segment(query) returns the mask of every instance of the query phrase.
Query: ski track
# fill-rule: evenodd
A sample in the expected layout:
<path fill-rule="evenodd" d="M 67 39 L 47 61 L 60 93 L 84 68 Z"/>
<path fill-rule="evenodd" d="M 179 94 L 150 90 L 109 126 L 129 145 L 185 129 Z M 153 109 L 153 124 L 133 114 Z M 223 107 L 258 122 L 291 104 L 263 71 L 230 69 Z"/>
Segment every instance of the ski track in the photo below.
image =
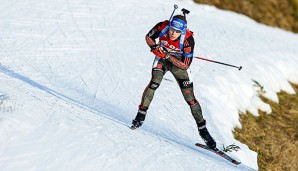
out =
<path fill-rule="evenodd" d="M 78 119 L 83 121 L 90 118 L 96 118 L 96 116 L 102 116 L 106 119 L 110 120 L 114 124 L 112 125 L 118 124 L 122 127 L 124 127 L 119 130 L 125 130 L 133 131 L 128 128 L 128 124 L 118 120 L 115 118 L 108 117 L 105 115 L 103 115 L 99 112 L 95 111 L 87 106 L 80 106 L 75 103 L 74 104 L 74 100 L 70 100 L 62 96 L 55 94 L 51 93 L 44 98 L 42 94 L 49 93 L 47 89 L 37 83 L 31 82 L 29 78 L 25 79 L 17 74 L 7 74 L 7 70 L 3 69 L 3 66 L 0 66 L 0 71 L 13 79 L 17 79 L 28 84 L 30 87 L 33 86 L 33 88 L 27 88 L 28 96 L 34 97 L 39 99 L 43 99 L 43 103 L 47 104 L 51 106 L 57 110 L 59 109 L 61 110 L 65 108 L 67 109 L 71 109 L 70 113 L 75 114 L 72 118 L 78 116 Z M 187 144 L 181 142 L 176 139 L 169 139 L 155 132 L 149 130 L 143 129 L 139 129 L 132 132 L 138 132 L 142 134 L 150 137 L 155 141 L 162 141 L 173 146 L 177 146 L 180 150 L 186 149 L 190 150 L 196 153 L 201 153 L 205 157 L 212 161 L 216 161 L 219 163 L 224 164 L 231 167 L 232 164 L 223 160 L 222 158 L 197 148 L 192 144 Z M 15 159 L 27 157 L 29 158 L 39 154 L 48 153 L 49 150 L 42 149 L 34 152 L 25 153 L 15 157 Z M 150 155 L 145 158 L 154 158 L 154 156 L 159 156 L 157 152 L 161 149 L 156 149 L 155 151 L 151 151 Z M 40 125 L 40 130 L 46 124 L 56 120 L 50 116 L 42 125 Z M 113 146 L 118 146 L 116 141 L 112 138 L 108 136 L 105 136 Z M 146 167 L 146 164 L 142 163 L 137 166 L 131 170 L 137 170 Z M 30 90 L 34 88 L 36 88 L 45 93 L 32 94 L 29 92 L 34 92 L 37 90 Z M 235 169 L 246 170 L 252 170 L 247 167 L 241 166 L 236 167 L 235 165 Z M 76 146 L 71 144 L 66 147 L 66 151 L 69 147 L 69 149 Z M 109 170 L 110 165 L 105 166 L 107 167 L 103 167 L 103 170 Z M 38 136 L 39 133 L 30 132 L 33 135 Z M 91 145 L 87 153 L 89 153 L 93 147 Z M 1 158 L 0 161 L 7 159 L 9 158 Z M 127 151 L 123 145 L 122 150 Z M 21 83 L 16 83 L 11 85 L 17 85 Z M 55 96 L 54 100 L 51 96 Z M 26 142 L 30 144 L 30 140 Z M 131 148 L 130 144 L 127 148 Z M 122 153 L 119 150 L 118 153 Z M 44 160 L 50 160 L 49 158 Z M 150 168 L 154 166 L 148 166 Z M 36 131 L 39 130 L 37 127 Z M 154 163 L 149 163 L 150 165 Z M 110 133 L 113 134 L 113 132 Z"/>

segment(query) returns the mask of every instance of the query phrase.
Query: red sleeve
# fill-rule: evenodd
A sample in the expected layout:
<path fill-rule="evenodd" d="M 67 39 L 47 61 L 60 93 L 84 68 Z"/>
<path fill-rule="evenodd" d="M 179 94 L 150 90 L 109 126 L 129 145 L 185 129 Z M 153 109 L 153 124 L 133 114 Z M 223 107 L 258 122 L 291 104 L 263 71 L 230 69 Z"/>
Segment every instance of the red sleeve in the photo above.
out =
<path fill-rule="evenodd" d="M 146 40 L 146 42 L 150 48 L 151 48 L 156 45 L 155 39 L 157 39 L 158 38 L 161 31 L 161 27 L 163 23 L 164 22 L 160 22 L 158 23 L 147 33 L 145 38 Z"/>
<path fill-rule="evenodd" d="M 193 37 L 192 35 L 188 37 L 184 42 L 183 53 L 182 62 L 189 66 L 190 66 L 191 62 L 192 62 L 194 50 L 195 42 Z"/>

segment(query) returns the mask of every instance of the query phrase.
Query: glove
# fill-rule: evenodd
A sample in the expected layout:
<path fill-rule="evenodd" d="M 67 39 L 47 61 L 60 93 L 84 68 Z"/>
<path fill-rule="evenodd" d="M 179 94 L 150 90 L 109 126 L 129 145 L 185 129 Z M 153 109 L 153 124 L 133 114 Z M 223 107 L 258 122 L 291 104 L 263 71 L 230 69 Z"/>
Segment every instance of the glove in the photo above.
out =
<path fill-rule="evenodd" d="M 167 59 L 168 57 L 168 53 L 164 51 L 162 47 L 158 46 L 154 47 L 151 49 L 151 51 L 155 56 L 159 56 L 158 57 Z"/>

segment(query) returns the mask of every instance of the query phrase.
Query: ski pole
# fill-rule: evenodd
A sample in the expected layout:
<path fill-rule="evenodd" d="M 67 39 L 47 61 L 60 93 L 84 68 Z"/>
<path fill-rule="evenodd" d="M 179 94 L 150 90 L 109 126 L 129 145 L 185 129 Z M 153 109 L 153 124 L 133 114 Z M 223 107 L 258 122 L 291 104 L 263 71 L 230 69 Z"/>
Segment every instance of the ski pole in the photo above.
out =
<path fill-rule="evenodd" d="M 207 61 L 220 64 L 232 67 L 238 68 L 238 70 L 241 70 L 242 68 L 242 66 L 238 66 L 240 67 L 234 65 L 228 64 L 221 62 L 215 61 L 213 60 L 200 57 L 195 57 L 195 58 Z"/>
<path fill-rule="evenodd" d="M 170 17 L 169 21 L 171 22 L 172 17 L 175 11 L 178 7 L 175 3 L 174 8 L 174 9 Z"/>

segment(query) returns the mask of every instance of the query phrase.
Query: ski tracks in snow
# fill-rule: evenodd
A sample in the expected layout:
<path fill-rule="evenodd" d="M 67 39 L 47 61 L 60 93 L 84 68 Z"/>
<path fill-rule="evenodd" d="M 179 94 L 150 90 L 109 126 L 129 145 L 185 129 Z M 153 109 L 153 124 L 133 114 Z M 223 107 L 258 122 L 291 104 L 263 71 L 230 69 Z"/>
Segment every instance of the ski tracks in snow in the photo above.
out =
<path fill-rule="evenodd" d="M 113 164 L 122 164 L 125 168 L 129 168 L 136 171 L 138 168 L 159 169 L 160 164 L 165 164 L 174 165 L 169 162 L 168 157 L 175 156 L 179 156 L 185 158 L 186 152 L 194 154 L 193 163 L 197 160 L 201 162 L 207 162 L 216 161 L 222 164 L 225 163 L 223 160 L 204 151 L 201 151 L 191 144 L 186 146 L 178 141 L 174 141 L 166 138 L 142 128 L 134 131 L 130 130 L 127 124 L 112 118 L 107 117 L 97 112 L 97 115 L 94 115 L 94 110 L 91 110 L 86 107 L 79 106 L 73 102 L 49 92 L 37 83 L 28 82 L 27 86 L 23 86 L 21 93 L 17 88 L 11 87 L 15 91 L 9 90 L 6 91 L 19 94 L 18 95 L 22 103 L 22 96 L 28 96 L 24 99 L 35 97 L 39 101 L 35 103 L 40 103 L 47 106 L 46 116 L 41 116 L 41 123 L 36 122 L 34 127 L 31 125 L 32 132 L 27 133 L 28 136 L 23 139 L 27 145 L 23 144 L 24 151 L 15 147 L 22 145 L 18 142 L 13 146 L 9 146 L 9 151 L 5 150 L 8 154 L 18 149 L 20 151 L 16 157 L 21 158 L 27 157 L 30 158 L 38 158 L 41 154 L 46 156 L 42 162 L 48 162 L 55 159 L 49 149 L 45 149 L 46 146 L 39 144 L 49 141 L 55 144 L 55 148 L 69 152 L 71 154 L 67 154 L 62 153 L 62 157 L 69 158 L 72 153 L 79 152 L 75 149 L 79 146 L 83 146 L 83 153 L 75 158 L 76 162 L 95 163 L 91 158 L 95 157 L 99 160 L 106 160 L 106 155 L 111 152 L 113 153 L 108 155 L 114 159 L 101 165 L 102 170 L 109 170 L 113 168 Z M 3 77 L 12 85 L 17 86 L 31 79 L 19 79 L 23 77 L 15 77 L 15 74 L 8 74 Z M 68 123 L 75 123 L 82 127 L 89 127 L 89 133 L 79 131 L 76 136 L 76 132 L 78 128 L 70 126 Z M 151 149 L 149 153 L 139 154 L 137 150 L 135 151 L 136 146 L 139 148 L 146 148 Z M 63 142 L 57 143 L 53 140 L 48 140 L 41 131 L 46 131 L 48 136 Z M 225 169 L 230 170 L 231 168 L 243 170 L 246 167 L 234 167 L 227 163 Z M 184 169 L 191 166 L 177 164 L 169 167 Z M 13 156 L 7 156 L 4 158 L 0 158 L 0 161 L 12 162 Z M 46 167 L 37 164 L 36 168 L 40 168 L 47 169 L 55 167 L 55 165 Z M 67 130 L 61 132 L 61 134 L 52 132 L 52 129 L 60 129 Z M 146 162 L 146 159 L 157 158 L 157 163 Z M 98 149 L 100 144 L 105 150 L 94 154 Z M 123 142 L 118 138 L 119 134 L 122 136 L 128 136 L 132 138 L 122 138 Z M 123 155 L 127 155 L 127 161 L 122 161 Z M 174 147 L 181 150 L 171 152 Z M 30 148 L 32 146 L 36 146 L 37 151 Z M 78 141 L 79 135 L 84 137 Z M 167 152 L 163 155 L 159 155 L 163 151 Z M 65 139 L 60 139 L 61 136 L 66 136 Z M 27 165 L 24 163 L 18 163 L 21 165 Z M 2 65 L 1 73 L 4 70 Z M 135 164 L 137 160 L 140 164 Z M 126 166 L 128 162 L 131 166 Z M 31 140 L 37 140 L 37 143 Z M 157 149 L 156 143 L 159 144 Z M 119 133 L 115 133 L 116 129 Z M 161 161 L 165 162 L 157 164 Z M 100 124 L 105 123 L 104 126 Z"/>
<path fill-rule="evenodd" d="M 99 17 L 104 19 L 102 23 L 91 22 L 91 25 L 85 25 L 85 19 L 92 19 L 96 15 L 90 15 L 93 7 L 87 3 L 67 1 L 56 1 L 55 5 L 47 9 L 47 1 L 37 2 L 34 6 L 26 8 L 25 4 L 21 4 L 14 9 L 28 9 L 27 13 L 35 12 L 34 19 L 27 16 L 22 17 L 23 21 L 14 17 L 5 29 L 6 37 L 0 37 L 0 43 L 5 46 L 5 53 L 0 55 L 2 61 L 6 56 L 6 62 L 0 64 L 0 74 L 3 81 L 0 85 L 4 87 L 4 82 L 10 83 L 12 87 L 6 87 L 7 93 L 17 97 L 24 114 L 33 120 L 24 118 L 24 124 L 20 118 L 14 118 L 21 126 L 25 132 L 13 129 L 15 141 L 8 139 L 1 150 L 6 155 L 0 158 L 0 165 L 10 170 L 10 168 L 15 168 L 14 164 L 19 164 L 25 168 L 40 170 L 113 170 L 119 170 L 119 165 L 124 170 L 162 170 L 166 168 L 172 170 L 245 170 L 245 167 L 234 167 L 213 156 L 207 152 L 198 150 L 193 144 L 177 137 L 170 137 L 172 132 L 166 134 L 146 127 L 132 132 L 128 127 L 131 122 L 129 112 L 123 106 L 131 104 L 137 96 L 135 90 L 131 90 L 131 78 L 125 78 L 125 72 L 135 72 L 132 68 L 124 70 L 131 63 L 123 60 L 108 58 L 120 54 L 111 51 L 108 47 L 122 45 L 127 49 L 128 40 L 133 40 L 126 37 L 120 37 L 119 44 L 107 41 L 121 31 L 127 31 L 134 27 L 120 22 L 115 26 L 107 21 L 107 13 Z M 74 73 L 61 73 L 58 79 L 53 79 L 59 70 L 54 68 L 70 67 L 78 67 Z M 99 79 L 92 80 L 85 71 L 91 66 L 101 68 L 95 70 L 98 74 Z M 130 97 L 123 97 L 119 104 L 109 104 L 125 90 Z M 46 74 L 47 70 L 43 66 L 49 68 L 48 80 L 55 83 L 46 84 L 45 79 L 35 73 Z M 75 88 L 66 94 L 57 86 L 60 80 L 65 81 L 60 86 L 66 85 L 66 89 Z M 62 63 L 51 65 L 52 61 L 43 57 L 56 57 Z M 13 59 L 14 55 L 27 58 L 15 65 Z M 104 37 L 97 37 L 97 31 L 112 32 Z M 22 23 L 27 29 L 19 30 L 11 26 Z M 78 63 L 84 62 L 81 66 L 68 64 L 73 60 Z M 73 96 L 71 91 L 76 91 L 80 93 L 81 97 Z M 9 29 L 16 31 L 13 35 L 9 35 Z M 45 14 L 46 18 L 40 17 L 39 12 Z M 7 41 L 19 36 L 19 40 Z M 33 106 L 25 100 L 33 101 Z M 8 118 L 2 118 L 7 121 L 14 122 Z M 111 7 L 119 2 L 113 1 Z M 17 115 L 22 113 L 16 108 Z M 84 90 L 91 87 L 88 93 Z M 142 78 L 139 74 L 135 79 Z M 208 165 L 215 165 L 212 169 Z M 37 146 L 36 150 L 30 147 Z M 44 60 L 44 65 L 39 61 Z M 103 43 L 97 45 L 95 42 Z M 19 163 L 20 159 L 25 161 Z M 74 56 L 74 60 L 69 58 Z M 38 61 L 36 57 L 41 57 Z M 13 145 L 8 145 L 11 141 Z M 152 162 L 152 158 L 157 161 Z M 223 163 L 227 167 L 223 168 Z M 122 6 L 129 9 L 126 5 Z M 130 60 L 134 58 L 125 58 Z M 86 59 L 87 61 L 77 59 Z"/>

